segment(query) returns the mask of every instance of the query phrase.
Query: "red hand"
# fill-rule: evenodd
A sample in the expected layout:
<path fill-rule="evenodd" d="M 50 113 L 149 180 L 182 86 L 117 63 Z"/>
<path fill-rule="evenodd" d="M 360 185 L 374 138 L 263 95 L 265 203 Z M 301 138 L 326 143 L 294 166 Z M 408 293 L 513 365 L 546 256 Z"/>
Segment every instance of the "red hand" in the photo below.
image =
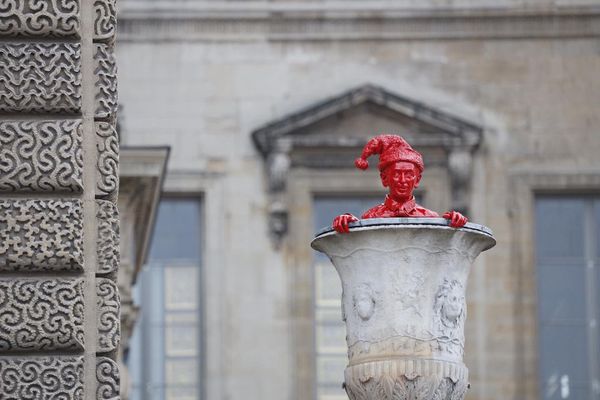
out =
<path fill-rule="evenodd" d="M 358 218 L 351 214 L 343 214 L 334 218 L 332 225 L 332 226 L 337 232 L 342 233 L 349 233 L 349 223 L 353 222 L 358 221 Z"/>
<path fill-rule="evenodd" d="M 457 211 L 450 211 L 443 214 L 443 218 L 450 220 L 450 226 L 455 228 L 459 228 L 464 226 L 468 221 L 468 219 Z"/>

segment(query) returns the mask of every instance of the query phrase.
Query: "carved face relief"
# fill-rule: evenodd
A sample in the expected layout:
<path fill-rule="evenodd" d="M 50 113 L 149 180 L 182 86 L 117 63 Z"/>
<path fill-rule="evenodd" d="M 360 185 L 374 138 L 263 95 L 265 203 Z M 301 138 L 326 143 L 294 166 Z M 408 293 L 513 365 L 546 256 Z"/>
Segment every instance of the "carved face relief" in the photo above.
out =
<path fill-rule="evenodd" d="M 448 328 L 457 328 L 464 318 L 465 310 L 465 302 L 464 289 L 462 285 L 459 281 L 455 280 L 449 281 L 445 279 L 443 283 L 440 287 L 436 296 L 435 309 L 437 315 L 443 325 Z"/>
<path fill-rule="evenodd" d="M 375 306 L 375 300 L 373 296 L 373 292 L 371 288 L 368 284 L 362 284 L 356 287 L 353 299 L 354 308 L 359 316 L 364 322 L 370 319 L 374 312 Z"/>

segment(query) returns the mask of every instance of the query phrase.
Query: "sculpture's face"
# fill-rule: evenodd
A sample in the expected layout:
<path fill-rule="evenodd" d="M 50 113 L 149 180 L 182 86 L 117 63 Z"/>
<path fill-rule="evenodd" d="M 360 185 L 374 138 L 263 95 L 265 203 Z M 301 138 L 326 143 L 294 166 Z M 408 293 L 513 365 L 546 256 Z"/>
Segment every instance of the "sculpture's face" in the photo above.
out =
<path fill-rule="evenodd" d="M 399 161 L 384 169 L 381 175 L 383 184 L 385 187 L 389 187 L 390 196 L 397 201 L 405 201 L 412 198 L 414 189 L 417 187 L 421 177 L 419 170 L 415 165 L 409 162 Z"/>

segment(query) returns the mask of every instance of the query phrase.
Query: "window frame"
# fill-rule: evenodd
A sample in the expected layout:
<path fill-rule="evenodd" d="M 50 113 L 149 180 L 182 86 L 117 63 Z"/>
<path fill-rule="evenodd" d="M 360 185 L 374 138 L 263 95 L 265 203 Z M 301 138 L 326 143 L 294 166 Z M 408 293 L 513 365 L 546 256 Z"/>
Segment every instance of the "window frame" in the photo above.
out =
<path fill-rule="evenodd" d="M 510 249 L 510 259 L 515 277 L 515 319 L 521 331 L 515 335 L 515 358 L 513 366 L 517 378 L 515 384 L 515 394 L 518 398 L 539 399 L 539 332 L 537 319 L 538 313 L 538 290 L 536 280 L 535 231 L 535 196 L 540 195 L 600 195 L 600 171 L 590 170 L 586 171 L 562 169 L 515 169 L 508 171 L 508 187 L 510 201 L 508 205 L 512 241 L 507 244 Z"/>

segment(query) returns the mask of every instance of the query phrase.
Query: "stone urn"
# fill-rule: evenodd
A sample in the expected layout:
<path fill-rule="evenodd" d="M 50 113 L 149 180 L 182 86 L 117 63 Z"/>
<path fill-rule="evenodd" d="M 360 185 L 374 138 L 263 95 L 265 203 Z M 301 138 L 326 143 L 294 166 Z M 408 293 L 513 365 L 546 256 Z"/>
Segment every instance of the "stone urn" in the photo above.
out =
<path fill-rule="evenodd" d="M 459 229 L 449 227 L 447 220 L 440 218 L 387 218 L 361 220 L 350 225 L 350 232 L 341 234 L 329 229 L 322 230 L 311 243 L 312 248 L 329 256 L 342 281 L 342 317 L 346 325 L 349 363 L 345 371 L 345 390 L 351 400 L 448 400 L 463 400 L 468 386 L 468 370 L 463 362 L 465 340 L 464 327 L 467 314 L 465 294 L 470 266 L 480 253 L 494 246 L 496 242 L 490 230 L 484 226 L 470 223 Z"/>

